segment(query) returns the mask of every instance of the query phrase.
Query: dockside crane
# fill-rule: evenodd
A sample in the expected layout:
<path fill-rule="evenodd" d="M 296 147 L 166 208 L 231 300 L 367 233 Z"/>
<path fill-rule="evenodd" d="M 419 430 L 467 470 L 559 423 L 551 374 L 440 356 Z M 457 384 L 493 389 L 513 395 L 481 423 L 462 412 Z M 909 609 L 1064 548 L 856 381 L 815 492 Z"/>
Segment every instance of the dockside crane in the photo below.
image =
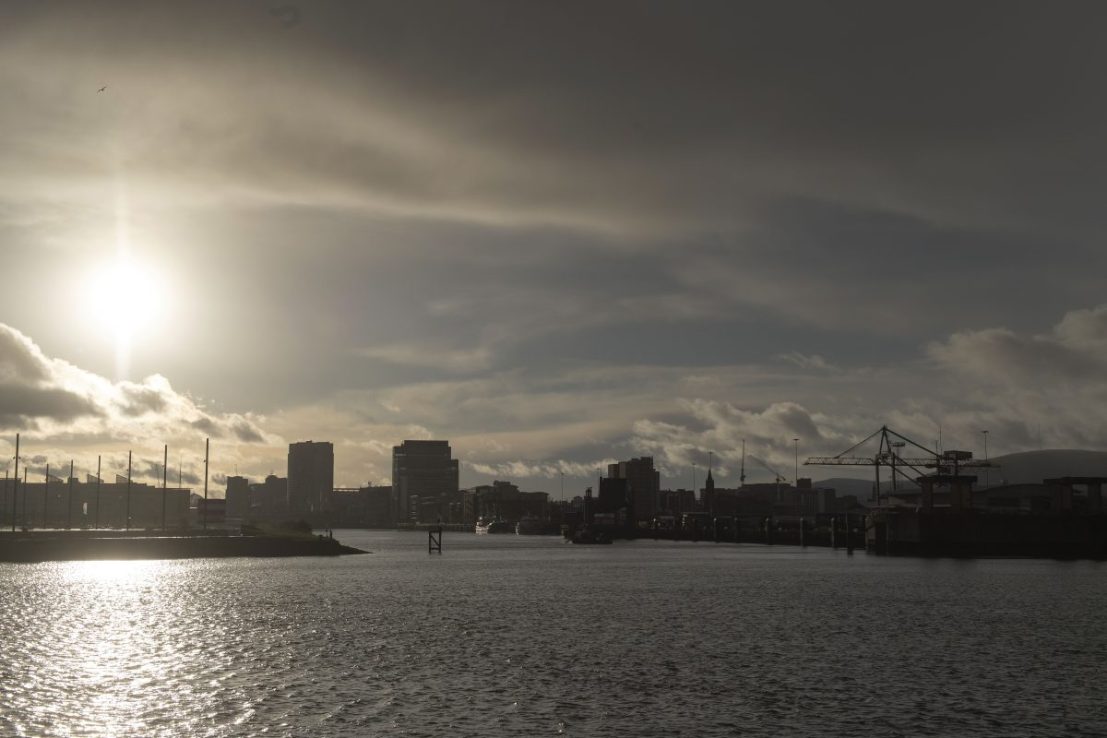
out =
<path fill-rule="evenodd" d="M 776 486 L 776 502 L 780 503 L 780 483 L 786 479 L 779 472 L 770 466 L 767 462 L 756 456 L 750 455 L 749 457 L 769 472 L 774 475 Z"/>
<path fill-rule="evenodd" d="M 914 484 L 917 478 L 925 475 L 922 469 L 934 469 L 938 474 L 958 476 L 962 468 L 982 468 L 995 466 L 986 460 L 973 460 L 971 452 L 953 450 L 941 452 L 934 451 L 884 426 L 836 456 L 828 457 L 809 457 L 803 465 L 836 466 L 873 466 L 875 476 L 875 500 L 880 503 L 880 469 L 881 465 L 890 467 L 893 493 L 898 480 L 900 476 Z M 879 439 L 876 452 L 872 457 L 856 455 L 859 449 L 875 439 Z M 922 452 L 925 456 L 903 456 L 903 450 L 907 448 L 915 453 Z M 904 466 L 915 474 L 914 478 L 904 470 Z"/>

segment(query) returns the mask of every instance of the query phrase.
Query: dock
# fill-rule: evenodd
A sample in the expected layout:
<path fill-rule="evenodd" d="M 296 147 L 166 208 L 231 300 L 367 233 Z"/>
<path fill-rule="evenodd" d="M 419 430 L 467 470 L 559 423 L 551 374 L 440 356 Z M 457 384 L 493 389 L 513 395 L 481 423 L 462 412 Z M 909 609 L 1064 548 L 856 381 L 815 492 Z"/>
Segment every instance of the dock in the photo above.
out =
<path fill-rule="evenodd" d="M 333 538 L 324 536 L 215 534 L 177 535 L 142 534 L 133 532 L 76 530 L 72 531 L 37 531 L 0 534 L 0 562 L 20 562 L 24 563 L 54 561 L 114 560 L 256 557 L 336 556 L 368 553 L 342 544 Z"/>

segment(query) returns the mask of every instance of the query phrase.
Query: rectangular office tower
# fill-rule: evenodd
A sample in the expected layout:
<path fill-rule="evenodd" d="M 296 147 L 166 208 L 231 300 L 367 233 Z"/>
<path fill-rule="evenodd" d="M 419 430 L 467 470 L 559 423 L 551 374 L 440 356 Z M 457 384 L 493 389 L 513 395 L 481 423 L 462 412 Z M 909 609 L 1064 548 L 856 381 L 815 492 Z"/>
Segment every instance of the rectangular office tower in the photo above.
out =
<path fill-rule="evenodd" d="M 452 452 L 448 441 L 405 440 L 401 445 L 393 447 L 393 491 L 394 517 L 397 523 L 414 520 L 417 502 L 421 498 L 437 498 L 445 494 L 456 494 L 459 489 L 459 472 L 458 461 L 452 458 Z"/>
<path fill-rule="evenodd" d="M 334 460 L 333 443 L 305 441 L 290 444 L 288 455 L 288 477 L 287 484 L 289 513 L 294 515 L 320 512 L 329 509 L 334 476 Z"/>

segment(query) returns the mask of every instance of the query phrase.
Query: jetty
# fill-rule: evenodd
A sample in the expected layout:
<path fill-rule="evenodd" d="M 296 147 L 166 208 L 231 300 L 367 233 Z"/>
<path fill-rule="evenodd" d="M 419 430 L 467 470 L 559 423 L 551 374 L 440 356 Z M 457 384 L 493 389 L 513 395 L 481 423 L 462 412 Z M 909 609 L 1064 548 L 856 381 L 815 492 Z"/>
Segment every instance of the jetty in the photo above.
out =
<path fill-rule="evenodd" d="M 335 556 L 368 553 L 362 550 L 343 545 L 331 536 L 272 533 L 247 534 L 218 531 L 169 533 L 99 530 L 41 530 L 0 534 L 0 562 L 24 562 L 111 560 L 259 557 Z"/>

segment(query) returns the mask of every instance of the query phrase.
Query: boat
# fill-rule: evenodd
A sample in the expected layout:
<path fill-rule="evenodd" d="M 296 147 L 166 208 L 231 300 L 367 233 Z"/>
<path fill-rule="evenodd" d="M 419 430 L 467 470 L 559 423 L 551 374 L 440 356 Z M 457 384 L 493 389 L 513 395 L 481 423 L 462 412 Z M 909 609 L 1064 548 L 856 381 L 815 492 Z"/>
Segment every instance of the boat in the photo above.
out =
<path fill-rule="evenodd" d="M 475 530 L 475 534 L 495 534 L 510 533 L 514 532 L 514 526 L 500 518 L 481 518 L 476 521 Z"/>

